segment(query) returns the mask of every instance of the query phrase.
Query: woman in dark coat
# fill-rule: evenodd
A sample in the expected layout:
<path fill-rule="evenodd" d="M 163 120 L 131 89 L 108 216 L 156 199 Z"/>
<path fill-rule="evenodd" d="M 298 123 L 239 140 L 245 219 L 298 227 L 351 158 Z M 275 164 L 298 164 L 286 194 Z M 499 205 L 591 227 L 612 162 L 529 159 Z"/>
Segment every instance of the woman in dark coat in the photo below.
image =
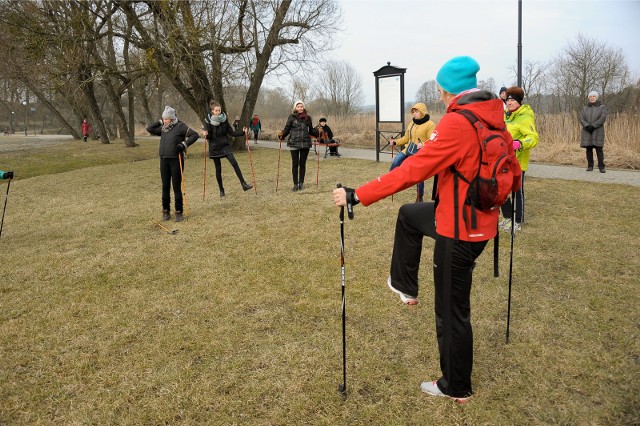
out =
<path fill-rule="evenodd" d="M 592 171 L 594 165 L 593 150 L 595 147 L 598 163 L 598 168 L 601 173 L 605 173 L 605 169 L 603 148 L 605 137 L 604 125 L 607 115 L 607 108 L 598 99 L 598 94 L 595 90 L 588 94 L 588 103 L 582 110 L 580 117 L 580 123 L 582 127 L 580 147 L 586 148 L 587 166 L 587 171 Z"/>
<path fill-rule="evenodd" d="M 211 113 L 207 115 L 204 125 L 204 129 L 203 134 L 208 142 L 209 154 L 209 158 L 213 159 L 216 171 L 216 177 L 220 192 L 220 197 L 224 197 L 225 193 L 222 180 L 221 158 L 226 157 L 232 166 L 241 184 L 244 191 L 252 189 L 253 185 L 247 183 L 244 179 L 238 163 L 233 154 L 231 146 L 229 142 L 229 136 L 243 136 L 247 130 L 246 128 L 236 131 L 232 128 L 227 119 L 226 114 L 222 112 L 220 104 L 211 100 L 210 105 Z"/>
<path fill-rule="evenodd" d="M 289 136 L 287 145 L 290 149 L 292 159 L 293 191 L 295 192 L 304 189 L 304 180 L 306 172 L 306 162 L 311 146 L 311 135 L 318 137 L 318 130 L 313 127 L 311 116 L 308 114 L 302 101 L 296 101 L 292 113 L 288 118 L 287 122 L 283 130 L 278 133 L 279 138 L 282 139 Z"/>
<path fill-rule="evenodd" d="M 162 119 L 148 125 L 146 130 L 153 135 L 160 136 L 159 154 L 160 158 L 160 169 L 162 184 L 162 198 L 163 220 L 170 220 L 170 189 L 173 185 L 175 201 L 175 216 L 176 222 L 180 222 L 184 219 L 183 214 L 182 176 L 184 171 L 184 157 L 183 152 L 199 138 L 199 134 L 177 119 L 176 110 L 167 105 L 162 115 Z"/>

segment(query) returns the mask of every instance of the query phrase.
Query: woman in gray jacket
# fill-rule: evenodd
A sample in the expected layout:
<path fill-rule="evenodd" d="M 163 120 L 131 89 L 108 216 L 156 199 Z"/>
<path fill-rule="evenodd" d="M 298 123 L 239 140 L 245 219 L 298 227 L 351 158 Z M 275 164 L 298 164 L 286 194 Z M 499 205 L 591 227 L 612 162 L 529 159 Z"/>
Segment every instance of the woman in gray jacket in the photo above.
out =
<path fill-rule="evenodd" d="M 588 103 L 582 110 L 580 117 L 580 123 L 582 127 L 580 147 L 586 148 L 587 166 L 587 171 L 592 171 L 594 165 L 593 150 L 595 147 L 598 163 L 598 168 L 601 173 L 605 173 L 605 169 L 603 149 L 605 138 L 604 124 L 607 116 L 607 108 L 598 99 L 598 93 L 592 90 L 588 95 Z"/>
<path fill-rule="evenodd" d="M 311 116 L 308 113 L 302 101 L 296 101 L 293 108 L 292 113 L 288 118 L 287 122 L 283 130 L 278 133 L 279 138 L 282 139 L 290 135 L 287 145 L 290 149 L 292 159 L 293 191 L 296 192 L 304 189 L 304 180 L 306 172 L 306 163 L 309 152 L 312 145 L 311 136 L 318 137 L 318 130 L 313 127 Z"/>

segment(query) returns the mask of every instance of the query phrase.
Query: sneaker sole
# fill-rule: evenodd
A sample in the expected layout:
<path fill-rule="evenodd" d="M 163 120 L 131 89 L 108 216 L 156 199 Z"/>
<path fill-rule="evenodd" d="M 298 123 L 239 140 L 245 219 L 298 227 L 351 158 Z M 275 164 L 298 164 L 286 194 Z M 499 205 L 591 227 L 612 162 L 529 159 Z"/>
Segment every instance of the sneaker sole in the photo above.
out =
<path fill-rule="evenodd" d="M 462 404 L 464 404 L 468 402 L 472 397 L 473 396 L 465 397 L 452 397 L 448 395 L 442 393 L 437 386 L 435 381 L 431 383 L 438 389 L 438 392 L 433 392 L 426 389 L 422 387 L 422 384 L 420 387 L 421 391 L 429 395 L 439 397 L 445 397 L 452 400 L 457 403 Z"/>
<path fill-rule="evenodd" d="M 408 297 L 403 293 L 396 289 L 391 285 L 391 281 L 390 277 L 388 277 L 387 284 L 390 290 L 399 295 L 400 298 L 403 303 L 404 304 L 412 306 L 418 304 L 418 300 L 417 299 Z"/>

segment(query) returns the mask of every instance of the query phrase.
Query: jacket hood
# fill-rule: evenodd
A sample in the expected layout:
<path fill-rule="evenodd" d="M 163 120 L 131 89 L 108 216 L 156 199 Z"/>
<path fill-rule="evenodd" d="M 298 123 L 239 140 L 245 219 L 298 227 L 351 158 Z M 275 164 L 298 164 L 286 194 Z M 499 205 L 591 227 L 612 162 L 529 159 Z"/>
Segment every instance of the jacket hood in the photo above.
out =
<path fill-rule="evenodd" d="M 491 92 L 483 90 L 472 90 L 461 93 L 453 99 L 447 108 L 447 112 L 453 112 L 464 109 L 470 110 L 480 119 L 489 125 L 494 128 L 501 128 L 505 127 L 504 116 L 504 105 L 501 99 Z"/>
<path fill-rule="evenodd" d="M 427 113 L 427 106 L 423 103 L 415 103 L 411 108 L 411 110 L 415 109 L 421 112 L 420 118 L 424 117 Z"/>

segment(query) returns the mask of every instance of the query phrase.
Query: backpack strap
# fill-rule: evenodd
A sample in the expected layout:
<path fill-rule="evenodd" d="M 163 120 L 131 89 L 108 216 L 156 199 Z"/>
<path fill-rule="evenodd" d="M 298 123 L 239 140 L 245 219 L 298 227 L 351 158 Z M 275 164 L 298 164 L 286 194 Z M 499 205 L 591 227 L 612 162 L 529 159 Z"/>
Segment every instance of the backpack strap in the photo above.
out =
<path fill-rule="evenodd" d="M 475 114 L 469 110 L 464 109 L 455 111 L 466 118 L 478 133 L 479 128 L 483 125 Z M 499 277 L 499 229 L 497 229 L 496 235 L 494 238 L 494 277 Z M 471 215 L 472 229 L 476 229 L 477 223 L 476 209 L 472 202 L 471 207 Z M 480 146 L 478 175 L 480 172 L 482 161 L 482 148 Z M 471 183 L 465 179 L 463 175 L 458 172 L 451 166 L 456 178 L 459 176 L 468 183 Z M 481 143 L 479 133 L 478 135 L 478 142 Z M 456 234 L 458 231 L 456 226 L 456 228 Z M 466 215 L 465 217 L 464 216 L 466 222 Z"/>

